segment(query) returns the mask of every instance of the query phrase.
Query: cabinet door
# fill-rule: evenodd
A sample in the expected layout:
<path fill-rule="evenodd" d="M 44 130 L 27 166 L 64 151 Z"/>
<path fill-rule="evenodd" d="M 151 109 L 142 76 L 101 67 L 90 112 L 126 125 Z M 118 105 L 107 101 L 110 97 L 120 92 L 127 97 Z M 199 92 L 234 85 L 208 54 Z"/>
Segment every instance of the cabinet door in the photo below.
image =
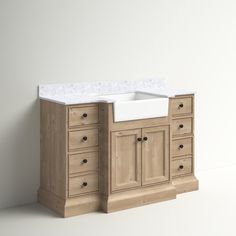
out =
<path fill-rule="evenodd" d="M 159 127 L 146 128 L 142 130 L 143 143 L 142 150 L 142 185 L 146 185 L 151 184 L 162 182 L 169 180 L 169 171 L 170 173 L 169 166 L 169 138 L 170 134 L 169 133 L 169 126 L 161 126 Z"/>
<path fill-rule="evenodd" d="M 135 129 L 133 130 L 128 130 L 124 131 L 112 132 L 111 141 L 111 188 L 112 191 L 116 190 L 120 190 L 134 187 L 141 186 L 141 148 L 142 142 L 137 140 L 141 137 L 141 129 Z"/>

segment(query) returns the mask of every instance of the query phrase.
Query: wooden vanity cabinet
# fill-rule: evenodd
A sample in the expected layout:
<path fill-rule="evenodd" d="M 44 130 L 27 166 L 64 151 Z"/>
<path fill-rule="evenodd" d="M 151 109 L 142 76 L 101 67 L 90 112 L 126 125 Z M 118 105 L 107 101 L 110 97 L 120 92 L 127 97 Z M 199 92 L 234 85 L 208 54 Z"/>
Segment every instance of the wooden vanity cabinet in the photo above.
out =
<path fill-rule="evenodd" d="M 105 212 L 110 212 L 175 198 L 177 193 L 192 191 L 198 189 L 198 182 L 194 175 L 194 95 L 171 97 L 169 103 L 169 115 L 165 117 L 118 122 L 113 121 L 113 103 L 97 103 L 74 105 L 62 105 L 57 103 L 41 100 L 40 105 L 40 186 L 38 193 L 39 202 L 65 217 L 101 210 Z"/>

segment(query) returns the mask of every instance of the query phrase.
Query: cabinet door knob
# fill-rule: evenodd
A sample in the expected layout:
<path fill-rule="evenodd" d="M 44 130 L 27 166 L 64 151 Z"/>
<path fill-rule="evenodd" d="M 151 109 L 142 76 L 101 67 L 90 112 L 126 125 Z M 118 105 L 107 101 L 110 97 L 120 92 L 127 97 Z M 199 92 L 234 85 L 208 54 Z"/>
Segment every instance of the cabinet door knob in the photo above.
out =
<path fill-rule="evenodd" d="M 184 106 L 184 104 L 182 102 L 180 105 L 179 103 L 179 108 L 183 108 Z"/>
<path fill-rule="evenodd" d="M 140 138 L 137 138 L 137 141 L 140 141 L 138 142 L 142 141 L 142 138 L 138 137 Z"/>
<path fill-rule="evenodd" d="M 89 184 L 87 182 L 83 182 L 82 185 L 83 186 L 85 187 Z"/>
<path fill-rule="evenodd" d="M 180 123 L 179 128 L 183 128 L 184 126 L 185 125 L 181 124 Z"/>
<path fill-rule="evenodd" d="M 180 164 L 179 169 L 183 169 L 184 167 L 185 166 L 181 165 Z"/>
<path fill-rule="evenodd" d="M 86 163 L 89 161 L 87 159 L 82 159 L 84 160 L 81 162 Z"/>
<path fill-rule="evenodd" d="M 143 140 L 146 141 L 148 140 L 148 137 L 144 137 Z"/>
<path fill-rule="evenodd" d="M 82 117 L 83 116 L 85 118 L 88 116 L 87 113 L 83 113 Z"/>
<path fill-rule="evenodd" d="M 83 139 L 83 141 L 87 141 L 87 136 L 84 136 Z"/>
<path fill-rule="evenodd" d="M 181 143 L 179 146 L 179 149 L 183 149 L 184 147 L 183 143 L 182 145 Z"/>

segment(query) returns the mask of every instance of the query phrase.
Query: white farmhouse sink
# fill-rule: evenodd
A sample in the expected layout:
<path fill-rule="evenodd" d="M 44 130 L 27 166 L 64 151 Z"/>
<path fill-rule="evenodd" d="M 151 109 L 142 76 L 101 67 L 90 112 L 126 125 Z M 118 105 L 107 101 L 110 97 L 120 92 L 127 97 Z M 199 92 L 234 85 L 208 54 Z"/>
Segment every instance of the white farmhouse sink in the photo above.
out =
<path fill-rule="evenodd" d="M 163 96 L 141 92 L 135 92 L 133 93 L 117 94 L 101 96 L 100 99 L 104 101 L 113 103 L 114 120 L 115 122 L 150 118 L 159 117 L 163 117 L 168 116 L 168 108 L 169 100 L 167 96 Z"/>

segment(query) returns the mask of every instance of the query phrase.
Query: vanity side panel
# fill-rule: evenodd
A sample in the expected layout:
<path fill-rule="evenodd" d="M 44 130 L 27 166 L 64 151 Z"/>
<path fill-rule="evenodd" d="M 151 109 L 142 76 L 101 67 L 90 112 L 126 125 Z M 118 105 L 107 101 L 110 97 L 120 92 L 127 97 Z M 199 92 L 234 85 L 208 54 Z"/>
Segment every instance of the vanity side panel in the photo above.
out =
<path fill-rule="evenodd" d="M 110 142 L 109 117 L 109 104 L 105 103 L 100 103 L 99 106 L 99 118 L 100 122 L 99 143 L 99 147 L 100 173 L 100 191 L 103 201 L 107 201 L 104 199 L 106 199 L 110 192 Z"/>
<path fill-rule="evenodd" d="M 67 149 L 66 151 L 67 143 L 67 136 L 66 134 L 67 130 L 66 126 L 67 122 L 67 111 L 66 106 L 59 104 L 54 103 L 47 101 L 41 100 L 40 103 L 40 189 L 45 190 L 54 194 L 62 199 L 67 199 Z"/>

